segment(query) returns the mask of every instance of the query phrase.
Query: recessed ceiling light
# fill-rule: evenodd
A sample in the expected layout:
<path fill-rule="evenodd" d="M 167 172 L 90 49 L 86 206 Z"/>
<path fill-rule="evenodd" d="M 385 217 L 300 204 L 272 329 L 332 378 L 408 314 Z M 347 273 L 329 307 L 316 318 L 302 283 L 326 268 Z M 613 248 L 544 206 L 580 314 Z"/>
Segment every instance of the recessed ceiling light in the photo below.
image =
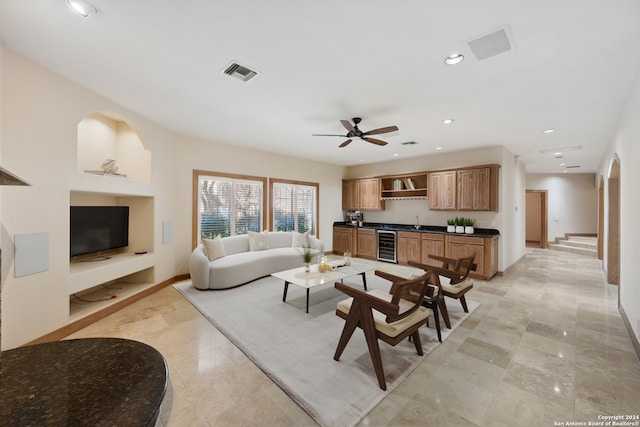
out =
<path fill-rule="evenodd" d="M 557 156 L 562 156 L 563 153 L 561 152 L 554 152 L 553 154 Z"/>
<path fill-rule="evenodd" d="M 559 166 L 564 166 L 567 164 L 565 163 L 559 163 Z"/>
<path fill-rule="evenodd" d="M 449 118 L 447 119 L 442 120 L 442 123 L 445 124 L 450 124 L 454 122 L 454 120 Z"/>
<path fill-rule="evenodd" d="M 87 1 L 85 0 L 67 0 L 67 5 L 76 13 L 85 18 L 87 18 L 97 14 L 98 11 L 96 7 Z"/>
<path fill-rule="evenodd" d="M 393 156 L 393 157 L 397 157 L 400 155 L 398 153 L 394 153 Z"/>
<path fill-rule="evenodd" d="M 444 63 L 447 65 L 455 65 L 461 62 L 464 58 L 465 57 L 461 54 L 458 53 L 450 55 L 446 58 L 445 57 Z"/>
<path fill-rule="evenodd" d="M 442 150 L 445 148 L 441 146 L 437 146 L 436 148 L 435 146 L 435 150 Z"/>
<path fill-rule="evenodd" d="M 549 128 L 550 129 L 546 129 L 542 131 L 543 133 L 547 134 L 555 132 L 555 129 Z"/>

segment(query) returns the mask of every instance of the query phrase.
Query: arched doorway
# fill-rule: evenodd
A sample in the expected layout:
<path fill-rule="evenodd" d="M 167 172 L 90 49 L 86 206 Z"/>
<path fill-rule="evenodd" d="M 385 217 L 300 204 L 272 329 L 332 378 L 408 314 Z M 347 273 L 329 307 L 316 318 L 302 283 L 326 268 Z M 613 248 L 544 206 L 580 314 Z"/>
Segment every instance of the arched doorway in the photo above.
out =
<path fill-rule="evenodd" d="M 619 160 L 616 155 L 612 160 L 609 173 L 608 182 L 608 228 L 607 251 L 607 277 L 608 283 L 618 285 L 620 284 L 620 165 Z"/>
<path fill-rule="evenodd" d="M 604 180 L 602 176 L 600 176 L 599 184 L 598 189 L 598 224 L 597 247 L 597 256 L 599 260 L 603 260 L 604 254 L 604 211 L 605 207 L 604 194 Z"/>

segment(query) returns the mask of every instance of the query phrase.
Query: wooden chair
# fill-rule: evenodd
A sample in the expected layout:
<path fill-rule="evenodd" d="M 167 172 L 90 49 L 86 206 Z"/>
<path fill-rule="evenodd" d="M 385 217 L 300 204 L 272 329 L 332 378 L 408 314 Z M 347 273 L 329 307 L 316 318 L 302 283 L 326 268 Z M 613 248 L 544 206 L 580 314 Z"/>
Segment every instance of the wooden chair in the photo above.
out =
<path fill-rule="evenodd" d="M 386 382 L 378 342 L 380 340 L 394 346 L 410 336 L 419 355 L 424 355 L 418 329 L 428 321 L 429 311 L 420 305 L 424 298 L 431 275 L 429 271 L 420 277 L 409 279 L 403 278 L 376 270 L 375 274 L 392 282 L 389 293 L 378 290 L 364 292 L 338 282 L 335 283 L 335 288 L 352 297 L 339 302 L 335 313 L 346 321 L 334 355 L 334 360 L 338 361 L 347 344 L 358 326 L 363 330 L 380 388 L 386 391 Z"/>
<path fill-rule="evenodd" d="M 460 301 L 464 311 L 468 313 L 468 309 L 465 297 L 466 293 L 473 288 L 473 281 L 469 276 L 470 271 L 475 271 L 478 265 L 474 263 L 475 255 L 454 259 L 433 255 L 429 255 L 430 258 L 443 262 L 442 267 L 438 267 L 430 265 L 422 264 L 410 261 L 409 264 L 427 271 L 431 271 L 434 277 L 434 281 L 439 285 L 441 298 L 437 301 L 444 321 L 447 328 L 451 329 L 451 326 L 447 308 L 444 300 L 444 296 L 456 299 Z M 440 276 L 448 278 L 449 282 L 441 283 Z"/>

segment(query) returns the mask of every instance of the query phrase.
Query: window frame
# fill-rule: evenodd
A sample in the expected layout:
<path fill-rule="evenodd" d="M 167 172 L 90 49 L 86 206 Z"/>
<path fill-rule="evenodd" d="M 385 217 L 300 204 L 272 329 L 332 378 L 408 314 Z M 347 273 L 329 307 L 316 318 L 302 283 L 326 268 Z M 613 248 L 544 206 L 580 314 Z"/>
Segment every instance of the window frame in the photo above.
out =
<path fill-rule="evenodd" d="M 274 221 L 275 217 L 273 196 L 274 194 L 273 188 L 275 184 L 287 184 L 295 186 L 315 187 L 315 210 L 314 214 L 315 218 L 315 233 L 314 237 L 319 238 L 320 234 L 319 227 L 320 229 L 320 220 L 319 213 L 320 209 L 319 204 L 320 197 L 319 192 L 319 183 L 315 182 L 310 182 L 295 180 L 291 180 L 275 178 L 270 178 L 269 181 L 269 228 L 272 232 L 274 229 Z"/>
<path fill-rule="evenodd" d="M 267 200 L 269 196 L 266 191 L 268 179 L 265 177 L 219 172 L 193 169 L 192 192 L 192 250 L 200 243 L 200 234 L 198 216 L 199 218 L 200 196 L 200 187 L 199 185 L 201 177 L 213 177 L 234 180 L 255 181 L 262 183 L 262 201 L 261 205 L 262 213 L 261 230 L 265 230 L 267 224 L 269 212 L 267 210 Z"/>

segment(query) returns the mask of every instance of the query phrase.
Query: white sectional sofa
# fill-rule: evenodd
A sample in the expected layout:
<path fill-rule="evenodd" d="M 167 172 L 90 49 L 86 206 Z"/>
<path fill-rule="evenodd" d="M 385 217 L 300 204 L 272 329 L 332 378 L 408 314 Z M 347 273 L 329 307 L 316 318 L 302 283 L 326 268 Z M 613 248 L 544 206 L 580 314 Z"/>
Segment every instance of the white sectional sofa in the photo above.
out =
<path fill-rule="evenodd" d="M 225 289 L 241 285 L 276 272 L 303 266 L 302 255 L 303 246 L 308 245 L 320 254 L 324 253 L 324 244 L 314 237 L 294 232 L 264 232 L 213 239 L 205 242 L 207 247 L 201 243 L 191 254 L 189 262 L 191 279 L 194 287 L 201 290 L 214 289 Z"/>

